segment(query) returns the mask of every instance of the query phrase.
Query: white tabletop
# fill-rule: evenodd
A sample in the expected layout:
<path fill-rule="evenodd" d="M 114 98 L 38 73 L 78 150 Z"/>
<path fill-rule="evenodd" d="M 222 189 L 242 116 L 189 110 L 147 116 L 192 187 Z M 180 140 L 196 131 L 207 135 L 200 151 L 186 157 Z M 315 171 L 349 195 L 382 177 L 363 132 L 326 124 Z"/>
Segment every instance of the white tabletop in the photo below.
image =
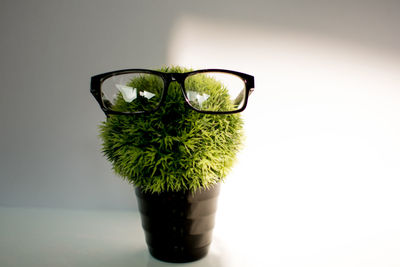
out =
<path fill-rule="evenodd" d="M 175 264 L 161 262 L 151 257 L 147 250 L 138 212 L 134 211 L 107 211 L 50 209 L 38 208 L 16 208 L 0 207 L 0 266 L 4 267 L 67 266 L 111 266 L 115 267 L 122 266 L 136 267 L 147 266 L 175 266 Z M 219 241 L 216 237 L 207 257 L 195 262 L 177 265 L 181 266 L 224 266 L 222 251 L 219 247 Z"/>
<path fill-rule="evenodd" d="M 133 267 L 180 266 L 234 267 L 255 266 L 316 266 L 363 266 L 400 266 L 400 232 L 391 220 L 376 226 L 378 221 L 360 223 L 357 231 L 351 222 L 343 226 L 334 220 L 330 223 L 312 224 L 318 217 L 308 216 L 297 216 L 298 220 L 293 220 L 282 213 L 278 218 L 270 213 L 251 215 L 243 209 L 239 214 L 237 207 L 235 213 L 229 212 L 227 203 L 219 207 L 210 253 L 204 258 L 195 262 L 183 264 L 176 264 L 161 262 L 151 257 L 147 250 L 141 225 L 139 213 L 135 211 L 46 209 L 42 208 L 18 208 L 0 207 L 0 267 L 83 266 L 112 267 L 127 266 Z M 392 211 L 398 214 L 398 209 Z"/>

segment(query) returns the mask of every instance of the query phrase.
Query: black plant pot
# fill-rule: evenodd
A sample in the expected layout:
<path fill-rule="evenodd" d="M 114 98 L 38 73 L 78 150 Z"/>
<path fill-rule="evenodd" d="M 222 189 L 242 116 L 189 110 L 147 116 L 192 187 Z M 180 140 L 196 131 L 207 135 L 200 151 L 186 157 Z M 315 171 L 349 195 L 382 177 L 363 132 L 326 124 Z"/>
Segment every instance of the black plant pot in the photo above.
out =
<path fill-rule="evenodd" d="M 202 258 L 207 255 L 212 239 L 212 231 L 214 227 L 215 215 L 217 207 L 217 202 L 220 189 L 220 183 L 211 188 L 199 190 L 194 193 L 186 192 L 165 192 L 158 194 L 146 193 L 137 188 L 135 190 L 146 240 L 150 254 L 157 259 L 168 262 L 191 262 Z"/>

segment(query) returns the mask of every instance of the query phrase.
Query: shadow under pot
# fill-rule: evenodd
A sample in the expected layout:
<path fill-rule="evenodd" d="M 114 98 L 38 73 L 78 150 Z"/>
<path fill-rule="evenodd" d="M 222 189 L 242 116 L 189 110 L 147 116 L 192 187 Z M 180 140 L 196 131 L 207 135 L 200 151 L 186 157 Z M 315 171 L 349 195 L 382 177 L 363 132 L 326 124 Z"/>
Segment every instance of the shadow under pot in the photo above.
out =
<path fill-rule="evenodd" d="M 135 188 L 139 208 L 146 241 L 150 254 L 157 259 L 168 262 L 189 262 L 201 259 L 207 255 L 212 239 L 212 233 L 214 226 L 218 197 L 220 189 L 220 183 L 208 189 L 202 189 L 195 192 L 165 192 L 153 194 L 149 192 L 144 192 L 139 188 Z"/>

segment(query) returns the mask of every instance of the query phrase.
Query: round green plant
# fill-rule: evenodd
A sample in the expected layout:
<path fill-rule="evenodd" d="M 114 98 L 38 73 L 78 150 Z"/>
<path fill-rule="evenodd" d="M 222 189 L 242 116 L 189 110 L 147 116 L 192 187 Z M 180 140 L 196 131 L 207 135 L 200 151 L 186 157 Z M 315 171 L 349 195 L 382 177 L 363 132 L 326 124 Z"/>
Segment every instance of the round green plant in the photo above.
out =
<path fill-rule="evenodd" d="M 239 113 L 233 114 L 206 114 L 197 112 L 188 106 L 184 98 L 179 83 L 173 82 L 169 85 L 167 97 L 159 109 L 151 113 L 131 115 L 112 115 L 99 126 L 103 143 L 103 153 L 112 164 L 115 172 L 126 180 L 145 191 L 155 192 L 196 190 L 203 187 L 207 188 L 223 180 L 231 169 L 236 158 L 236 155 L 242 144 L 243 130 L 243 122 Z M 203 78 L 195 81 L 193 86 L 197 86 L 199 91 L 204 90 L 214 90 L 213 95 L 218 94 L 218 105 L 231 105 L 230 100 L 219 82 L 211 78 Z M 118 97 L 115 106 L 128 111 L 131 104 Z M 159 71 L 182 73 L 190 70 L 179 67 L 161 68 Z M 137 78 L 129 82 L 133 84 L 140 82 L 151 82 Z"/>

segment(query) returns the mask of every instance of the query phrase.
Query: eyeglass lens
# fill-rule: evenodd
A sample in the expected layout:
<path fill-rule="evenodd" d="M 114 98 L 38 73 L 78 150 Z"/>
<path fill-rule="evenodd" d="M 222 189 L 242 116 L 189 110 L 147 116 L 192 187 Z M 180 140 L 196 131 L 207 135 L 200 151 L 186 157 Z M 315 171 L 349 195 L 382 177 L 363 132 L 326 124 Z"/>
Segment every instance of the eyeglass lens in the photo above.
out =
<path fill-rule="evenodd" d="M 245 83 L 240 77 L 228 73 L 218 72 L 205 72 L 203 73 L 198 73 L 190 76 L 185 79 L 185 85 L 184 83 L 185 92 L 191 106 L 201 111 L 224 112 L 236 111 L 243 107 L 245 98 Z"/>
<path fill-rule="evenodd" d="M 162 78 L 157 75 L 145 73 L 126 73 L 112 76 L 103 81 L 101 86 L 102 98 L 104 104 L 109 110 L 121 112 L 139 112 L 155 110 L 161 102 L 164 86 L 164 82 Z"/>

